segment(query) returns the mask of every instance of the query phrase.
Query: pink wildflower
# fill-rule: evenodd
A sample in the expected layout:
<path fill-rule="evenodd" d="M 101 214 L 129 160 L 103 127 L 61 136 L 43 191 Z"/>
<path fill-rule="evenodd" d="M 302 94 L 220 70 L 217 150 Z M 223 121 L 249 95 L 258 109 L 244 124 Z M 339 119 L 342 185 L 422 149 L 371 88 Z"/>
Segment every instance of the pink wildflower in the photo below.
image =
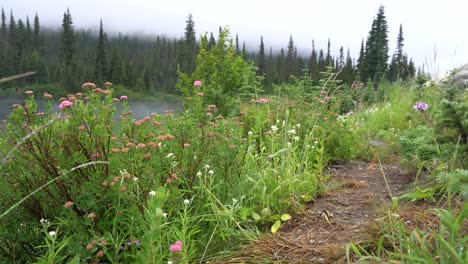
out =
<path fill-rule="evenodd" d="M 32 95 L 35 93 L 33 91 L 29 90 L 24 93 L 27 95 Z"/>
<path fill-rule="evenodd" d="M 114 85 L 110 82 L 105 82 L 105 84 L 104 85 L 109 87 L 110 86 Z"/>
<path fill-rule="evenodd" d="M 45 99 L 51 99 L 54 97 L 52 95 L 46 92 L 43 94 L 43 95 Z"/>
<path fill-rule="evenodd" d="M 182 243 L 179 239 L 175 244 L 170 245 L 169 250 L 170 248 L 170 252 L 178 252 L 182 250 Z"/>
<path fill-rule="evenodd" d="M 96 85 L 95 84 L 90 82 L 87 82 L 83 84 L 82 87 L 83 88 L 94 88 L 92 89 L 96 88 Z"/>
<path fill-rule="evenodd" d="M 121 101 L 126 100 L 129 98 L 125 95 L 122 95 L 120 98 Z"/>
<path fill-rule="evenodd" d="M 202 82 L 198 80 L 197 80 L 195 81 L 194 82 L 194 87 L 200 87 L 202 84 Z"/>
<path fill-rule="evenodd" d="M 67 201 L 63 206 L 66 208 L 73 206 L 75 204 L 71 201 Z"/>
<path fill-rule="evenodd" d="M 257 101 L 260 103 L 268 103 L 269 101 L 269 100 L 265 98 L 262 98 Z"/>
<path fill-rule="evenodd" d="M 59 106 L 59 109 L 64 109 L 64 108 L 73 106 L 73 103 L 67 100 L 65 100 L 61 102 Z"/>

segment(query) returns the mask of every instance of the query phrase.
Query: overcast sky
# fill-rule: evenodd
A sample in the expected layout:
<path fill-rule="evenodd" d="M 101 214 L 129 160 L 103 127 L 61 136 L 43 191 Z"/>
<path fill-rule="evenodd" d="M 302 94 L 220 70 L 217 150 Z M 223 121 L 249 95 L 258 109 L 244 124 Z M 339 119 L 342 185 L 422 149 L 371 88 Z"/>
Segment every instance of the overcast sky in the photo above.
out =
<path fill-rule="evenodd" d="M 257 48 L 262 34 L 267 49 L 272 45 L 275 51 L 282 47 L 286 48 L 290 34 L 301 53 L 310 51 L 313 38 L 317 47 L 326 50 L 327 38 L 331 39 L 333 53 L 337 54 L 341 45 L 350 49 L 353 57 L 357 57 L 362 37 L 366 38 L 379 5 L 384 4 L 388 25 L 389 33 L 390 56 L 394 51 L 399 24 L 403 24 L 405 50 L 418 66 L 426 63 L 425 70 L 431 73 L 438 71 L 443 72 L 468 62 L 468 41 L 466 13 L 468 9 L 468 0 L 462 0 L 280 0 L 237 0 L 233 1 L 213 0 L 37 0 L 2 0 L 0 4 L 8 13 L 11 8 L 16 19 L 29 16 L 31 20 L 37 11 L 42 25 L 60 27 L 65 9 L 70 9 L 75 27 L 97 28 L 102 17 L 106 32 L 133 32 L 149 34 L 155 33 L 181 37 L 184 31 L 187 15 L 192 13 L 198 35 L 208 32 L 217 32 L 219 26 L 229 26 L 234 38 L 237 32 L 241 41 L 245 41 L 248 47 Z"/>

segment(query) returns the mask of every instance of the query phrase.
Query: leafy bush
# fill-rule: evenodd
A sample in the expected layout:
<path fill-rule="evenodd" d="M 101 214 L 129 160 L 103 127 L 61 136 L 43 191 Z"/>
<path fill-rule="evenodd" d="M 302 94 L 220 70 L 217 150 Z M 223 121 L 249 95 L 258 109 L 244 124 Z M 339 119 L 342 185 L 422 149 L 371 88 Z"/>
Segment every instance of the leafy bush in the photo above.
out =
<path fill-rule="evenodd" d="M 114 98 L 112 89 L 104 90 L 86 84 L 83 94 L 68 95 L 68 101 L 62 101 L 59 114 L 51 110 L 50 100 L 44 112 L 38 112 L 34 96 L 30 95 L 23 106 L 16 106 L 2 130 L 0 153 L 5 159 L 0 170 L 0 204 L 3 248 L 0 259 L 7 262 L 30 262 L 38 256 L 40 261 L 117 262 L 132 262 L 136 259 L 159 262 L 174 260 L 184 263 L 194 262 L 234 246 L 242 240 L 254 236 L 260 230 L 268 230 L 276 222 L 274 230 L 279 228 L 287 213 L 297 213 L 302 211 L 304 203 L 312 200 L 326 176 L 321 173 L 333 154 L 345 158 L 352 155 L 352 132 L 345 138 L 331 131 L 349 131 L 353 122 L 338 119 L 329 108 L 332 97 L 323 102 L 299 103 L 282 99 L 257 100 L 241 105 L 239 115 L 229 118 L 219 114 L 221 110 L 216 105 L 206 105 L 205 97 L 197 96 L 188 101 L 189 105 L 181 114 L 153 114 L 137 120 L 128 109 L 126 97 Z M 169 252 L 170 245 L 181 246 L 181 251 Z M 120 116 L 116 116 L 118 103 L 125 109 Z"/>

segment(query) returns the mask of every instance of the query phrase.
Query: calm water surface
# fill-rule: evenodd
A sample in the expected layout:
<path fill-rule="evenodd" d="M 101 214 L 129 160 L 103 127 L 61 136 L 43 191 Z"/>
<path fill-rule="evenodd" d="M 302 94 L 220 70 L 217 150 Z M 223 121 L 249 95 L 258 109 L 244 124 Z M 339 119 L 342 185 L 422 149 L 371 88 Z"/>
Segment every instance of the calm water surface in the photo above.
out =
<path fill-rule="evenodd" d="M 145 102 L 129 101 L 130 108 L 135 115 L 135 118 L 141 118 L 154 112 L 161 114 L 168 110 L 180 111 L 183 107 L 181 102 L 167 102 L 163 101 L 157 102 Z M 7 120 L 9 114 L 11 110 L 10 109 L 13 104 L 18 104 L 22 105 L 22 100 L 15 97 L 0 97 L 0 120 Z M 38 104 L 38 110 L 41 111 L 45 109 L 43 100 L 37 100 Z M 52 109 L 56 109 L 58 112 L 58 102 L 52 102 Z M 119 106 L 119 112 L 121 110 Z"/>

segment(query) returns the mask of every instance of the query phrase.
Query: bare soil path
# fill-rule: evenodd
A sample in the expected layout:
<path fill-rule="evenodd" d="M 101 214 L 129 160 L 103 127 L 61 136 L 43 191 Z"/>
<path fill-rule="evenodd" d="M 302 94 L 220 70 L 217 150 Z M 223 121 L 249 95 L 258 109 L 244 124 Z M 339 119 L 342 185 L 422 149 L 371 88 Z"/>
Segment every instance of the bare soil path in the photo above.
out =
<path fill-rule="evenodd" d="M 398 166 L 385 165 L 381 168 L 379 164 L 359 162 L 347 162 L 345 163 L 332 165 L 330 169 L 331 180 L 326 185 L 330 187 L 326 193 L 307 206 L 304 214 L 294 217 L 283 225 L 277 234 L 265 237 L 260 239 L 240 252 L 238 257 L 222 262 L 226 263 L 345 263 L 345 248 L 347 243 L 362 241 L 366 239 L 365 229 L 374 221 L 383 205 L 392 201 L 388 189 L 395 195 L 402 193 L 410 179 L 404 176 Z M 384 179 L 384 173 L 388 183 L 388 187 Z"/>

